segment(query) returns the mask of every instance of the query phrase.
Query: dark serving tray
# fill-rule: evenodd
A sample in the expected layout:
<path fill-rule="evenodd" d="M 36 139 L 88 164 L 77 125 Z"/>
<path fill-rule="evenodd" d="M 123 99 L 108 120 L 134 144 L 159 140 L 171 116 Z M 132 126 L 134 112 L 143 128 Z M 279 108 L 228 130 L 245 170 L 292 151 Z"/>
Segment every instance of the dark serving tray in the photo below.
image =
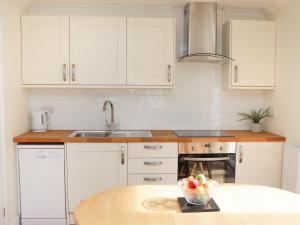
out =
<path fill-rule="evenodd" d="M 220 211 L 220 209 L 218 205 L 216 203 L 213 198 L 208 202 L 206 206 L 200 206 L 189 204 L 184 197 L 178 197 L 177 199 L 182 213 L 186 213 L 203 212 L 216 212 Z"/>

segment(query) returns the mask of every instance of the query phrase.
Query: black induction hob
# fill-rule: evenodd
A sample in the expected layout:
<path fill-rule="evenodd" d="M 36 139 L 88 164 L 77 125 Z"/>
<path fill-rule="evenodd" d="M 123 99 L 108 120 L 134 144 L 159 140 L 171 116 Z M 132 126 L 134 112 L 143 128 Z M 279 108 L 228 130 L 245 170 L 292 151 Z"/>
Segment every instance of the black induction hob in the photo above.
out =
<path fill-rule="evenodd" d="M 179 137 L 232 137 L 234 136 L 229 134 L 225 131 L 215 130 L 174 130 L 175 134 Z"/>

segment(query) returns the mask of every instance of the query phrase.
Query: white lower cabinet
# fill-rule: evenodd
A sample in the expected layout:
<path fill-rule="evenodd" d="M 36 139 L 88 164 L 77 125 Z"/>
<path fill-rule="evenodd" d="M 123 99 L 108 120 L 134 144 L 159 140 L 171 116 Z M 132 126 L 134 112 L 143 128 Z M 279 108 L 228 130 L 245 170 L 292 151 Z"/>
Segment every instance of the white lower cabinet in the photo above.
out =
<path fill-rule="evenodd" d="M 139 185 L 164 184 L 171 185 L 177 183 L 178 157 L 178 143 L 128 143 L 128 185 Z"/>
<path fill-rule="evenodd" d="M 126 185 L 127 183 L 127 143 L 69 143 L 67 146 L 67 182 L 68 186 L 67 190 L 68 194 L 68 199 L 69 213 L 74 212 L 75 207 L 84 199 L 99 192 Z"/>
<path fill-rule="evenodd" d="M 281 186 L 282 157 L 283 143 L 281 142 L 247 142 L 243 143 L 237 143 L 236 171 L 236 183 L 243 184 L 250 184 L 271 186 L 280 188 Z"/>

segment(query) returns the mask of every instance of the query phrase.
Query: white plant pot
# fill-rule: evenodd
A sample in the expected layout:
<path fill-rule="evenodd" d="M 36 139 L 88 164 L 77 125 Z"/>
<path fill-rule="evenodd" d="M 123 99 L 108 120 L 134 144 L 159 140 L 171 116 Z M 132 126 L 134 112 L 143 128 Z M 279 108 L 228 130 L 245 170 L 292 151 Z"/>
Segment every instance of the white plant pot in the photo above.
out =
<path fill-rule="evenodd" d="M 252 123 L 251 127 L 251 131 L 254 132 L 262 132 L 263 128 L 262 130 L 262 123 Z"/>

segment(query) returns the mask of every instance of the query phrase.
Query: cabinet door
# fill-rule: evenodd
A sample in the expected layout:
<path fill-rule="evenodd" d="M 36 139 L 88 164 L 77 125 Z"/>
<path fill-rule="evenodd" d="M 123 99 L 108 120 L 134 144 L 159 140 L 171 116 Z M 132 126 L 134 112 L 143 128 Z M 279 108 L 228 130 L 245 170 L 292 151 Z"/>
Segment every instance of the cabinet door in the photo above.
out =
<path fill-rule="evenodd" d="M 232 21 L 231 40 L 232 47 L 231 48 L 231 57 L 236 60 L 231 65 L 231 85 L 234 87 L 275 87 L 274 81 L 275 55 L 275 24 L 271 21 Z"/>
<path fill-rule="evenodd" d="M 126 83 L 126 18 L 122 17 L 71 17 L 70 24 L 70 42 L 71 84 L 82 85 L 121 85 Z"/>
<path fill-rule="evenodd" d="M 69 211 L 73 212 L 75 208 L 80 202 L 80 201 L 85 199 L 91 195 L 113 188 L 122 186 L 127 184 L 127 144 L 118 143 L 114 144 L 96 144 L 76 143 L 76 144 L 67 144 L 67 153 L 68 195 Z"/>
<path fill-rule="evenodd" d="M 69 17 L 65 16 L 23 16 L 22 19 L 22 85 L 54 85 L 69 84 Z"/>
<path fill-rule="evenodd" d="M 263 185 L 277 187 L 281 186 L 282 155 L 283 144 L 279 142 L 263 142 L 259 143 L 253 142 L 247 143 L 238 143 L 237 146 L 236 179 L 236 183 Z"/>
<path fill-rule="evenodd" d="M 137 85 L 172 86 L 174 81 L 174 19 L 168 18 L 128 18 L 127 25 L 127 85 Z"/>

